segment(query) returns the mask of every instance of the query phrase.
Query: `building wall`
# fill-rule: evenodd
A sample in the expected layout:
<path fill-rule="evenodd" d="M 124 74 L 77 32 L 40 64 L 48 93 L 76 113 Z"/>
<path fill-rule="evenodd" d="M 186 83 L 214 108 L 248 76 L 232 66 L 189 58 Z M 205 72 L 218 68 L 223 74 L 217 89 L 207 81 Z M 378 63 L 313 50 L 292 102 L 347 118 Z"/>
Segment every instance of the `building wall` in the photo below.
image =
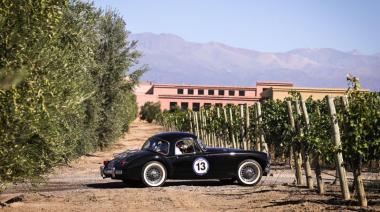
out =
<path fill-rule="evenodd" d="M 170 103 L 175 103 L 180 108 L 197 109 L 199 103 L 199 107 L 209 104 L 213 105 L 218 104 L 221 106 L 224 106 L 228 104 L 246 104 L 251 105 L 259 100 L 256 94 L 256 87 L 226 86 L 208 86 L 186 85 L 181 85 L 159 84 L 153 86 L 154 94 L 158 96 L 159 102 L 160 100 L 162 110 L 170 110 Z M 244 92 L 243 96 L 240 96 L 239 91 L 243 91 Z M 213 90 L 213 95 L 209 94 L 209 90 Z M 203 91 L 203 94 L 199 94 L 199 90 Z M 232 90 L 234 95 L 229 95 Z M 218 92 L 222 90 L 222 93 Z M 191 93 L 188 91 L 192 91 Z"/>
<path fill-rule="evenodd" d="M 153 102 L 157 102 L 159 101 L 158 97 L 159 96 L 146 94 L 152 87 L 153 85 L 153 83 L 149 82 L 144 82 L 135 87 L 134 92 L 136 96 L 136 100 L 138 107 L 139 111 L 141 109 L 139 108 L 145 104 L 145 103 L 150 101 Z"/>
<path fill-rule="evenodd" d="M 315 99 L 323 99 L 326 95 L 337 96 L 345 95 L 346 89 L 342 88 L 315 88 L 293 87 L 293 83 L 287 82 L 257 82 L 255 86 L 228 86 L 198 85 L 164 84 L 155 84 L 147 82 L 149 83 L 140 83 L 140 85 L 136 87 L 135 92 L 139 109 L 146 101 L 160 102 L 161 106 L 161 110 L 170 110 L 170 104 L 175 102 L 178 107 L 185 106 L 183 103 L 187 103 L 187 109 L 193 109 L 193 103 L 199 103 L 199 107 L 209 104 L 213 105 L 218 104 L 222 106 L 229 104 L 235 104 L 233 105 L 244 104 L 253 105 L 254 103 L 263 99 L 283 99 L 290 96 L 288 92 L 292 90 L 300 92 L 303 98 L 305 99 L 311 96 Z M 214 95 L 209 95 L 207 90 L 214 90 Z M 230 90 L 235 91 L 234 96 L 229 95 Z M 219 96 L 219 90 L 224 90 L 224 94 Z M 239 91 L 244 91 L 244 96 L 239 96 Z M 203 90 L 203 95 L 198 94 L 198 90 Z M 194 92 L 192 94 L 188 93 L 190 89 Z M 182 94 L 178 92 L 182 90 Z"/>
<path fill-rule="evenodd" d="M 273 95 L 270 97 L 273 99 L 278 99 L 282 100 L 287 97 L 291 97 L 290 96 L 288 92 L 293 90 L 294 91 L 299 91 L 303 99 L 307 99 L 311 96 L 314 100 L 319 100 L 325 98 L 326 95 L 331 95 L 332 97 L 341 96 L 345 95 L 346 89 L 340 88 L 314 88 L 294 87 L 287 87 L 279 88 L 275 87 L 270 89 L 269 95 Z"/>

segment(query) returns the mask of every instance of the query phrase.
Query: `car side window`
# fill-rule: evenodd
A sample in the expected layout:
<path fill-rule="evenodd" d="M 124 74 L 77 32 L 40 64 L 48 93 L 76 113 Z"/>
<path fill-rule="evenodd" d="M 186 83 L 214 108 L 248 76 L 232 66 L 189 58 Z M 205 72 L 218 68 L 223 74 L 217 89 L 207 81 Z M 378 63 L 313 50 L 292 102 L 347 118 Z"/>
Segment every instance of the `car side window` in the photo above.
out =
<path fill-rule="evenodd" d="M 155 147 L 155 151 L 162 154 L 167 155 L 169 152 L 169 143 L 166 141 L 162 141 L 160 140 L 156 142 Z"/>
<path fill-rule="evenodd" d="M 196 152 L 195 149 L 194 141 L 192 139 L 188 138 L 189 139 L 182 139 L 176 142 L 175 147 L 175 155 L 192 154 L 194 154 Z"/>

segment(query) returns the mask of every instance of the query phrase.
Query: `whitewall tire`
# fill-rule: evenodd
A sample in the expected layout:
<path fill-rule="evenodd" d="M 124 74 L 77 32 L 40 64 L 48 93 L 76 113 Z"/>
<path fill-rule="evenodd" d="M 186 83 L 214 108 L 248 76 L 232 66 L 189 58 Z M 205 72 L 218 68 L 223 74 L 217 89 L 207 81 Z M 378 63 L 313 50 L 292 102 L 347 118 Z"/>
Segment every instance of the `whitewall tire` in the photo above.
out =
<path fill-rule="evenodd" d="M 151 187 L 156 187 L 160 186 L 165 183 L 167 176 L 167 172 L 165 166 L 161 163 L 157 161 L 151 161 L 144 165 L 143 169 L 142 170 L 142 181 L 146 186 Z"/>
<path fill-rule="evenodd" d="M 249 160 L 245 160 L 239 164 L 237 176 L 239 183 L 243 185 L 250 186 L 256 185 L 260 180 L 262 176 L 263 173 L 261 165 L 256 161 L 251 159 L 247 159 Z"/>

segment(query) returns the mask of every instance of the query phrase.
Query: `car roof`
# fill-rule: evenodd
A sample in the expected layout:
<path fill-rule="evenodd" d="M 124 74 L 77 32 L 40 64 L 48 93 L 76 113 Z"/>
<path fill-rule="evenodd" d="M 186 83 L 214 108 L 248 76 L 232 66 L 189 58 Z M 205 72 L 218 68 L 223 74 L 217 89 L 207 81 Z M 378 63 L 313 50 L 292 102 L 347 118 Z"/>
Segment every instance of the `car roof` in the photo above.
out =
<path fill-rule="evenodd" d="M 161 139 L 164 140 L 171 142 L 177 141 L 178 139 L 183 138 L 190 137 L 196 139 L 197 137 L 197 136 L 191 133 L 185 132 L 164 132 L 157 134 L 152 137 L 156 137 Z"/>

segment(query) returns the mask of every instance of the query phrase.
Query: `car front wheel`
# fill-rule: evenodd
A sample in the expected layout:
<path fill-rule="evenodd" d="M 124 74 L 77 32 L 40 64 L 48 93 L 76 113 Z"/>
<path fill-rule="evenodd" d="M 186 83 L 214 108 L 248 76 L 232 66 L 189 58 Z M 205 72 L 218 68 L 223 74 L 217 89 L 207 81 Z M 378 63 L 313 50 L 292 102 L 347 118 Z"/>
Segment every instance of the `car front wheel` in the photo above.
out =
<path fill-rule="evenodd" d="M 146 164 L 145 164 L 142 170 L 142 181 L 146 186 L 153 187 L 157 187 L 163 185 L 167 177 L 167 172 L 165 166 L 161 163 L 157 161 L 152 161 Z"/>
<path fill-rule="evenodd" d="M 248 186 L 252 186 L 257 184 L 260 180 L 263 174 L 261 166 L 257 161 L 249 159 L 250 160 L 245 160 L 239 164 L 238 171 L 237 176 L 238 174 L 238 180 L 240 184 Z"/>

